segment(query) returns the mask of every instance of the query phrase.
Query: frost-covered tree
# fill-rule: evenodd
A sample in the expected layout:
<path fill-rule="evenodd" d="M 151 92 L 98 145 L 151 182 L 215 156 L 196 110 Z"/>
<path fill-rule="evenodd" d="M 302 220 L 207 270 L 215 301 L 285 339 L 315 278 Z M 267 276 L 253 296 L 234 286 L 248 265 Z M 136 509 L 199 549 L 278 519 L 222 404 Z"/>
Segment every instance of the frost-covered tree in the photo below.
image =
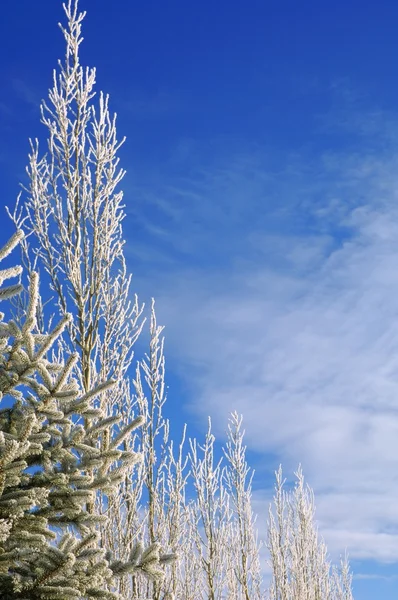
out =
<path fill-rule="evenodd" d="M 107 520 L 107 516 L 91 514 L 88 508 L 98 489 L 112 495 L 123 480 L 126 470 L 140 458 L 138 454 L 120 449 L 124 439 L 132 430 L 142 424 L 141 416 L 117 433 L 105 450 L 101 442 L 103 436 L 120 423 L 121 416 L 106 417 L 101 406 L 101 395 L 114 387 L 114 381 L 105 381 L 88 391 L 83 389 L 74 375 L 79 356 L 74 353 L 63 363 L 50 358 L 48 354 L 71 318 L 67 313 L 49 333 L 40 332 L 36 323 L 39 304 L 38 275 L 33 271 L 30 278 L 28 306 L 21 326 L 0 313 L 0 399 L 2 407 L 0 414 L 0 597 L 5 600 L 27 600 L 119 598 L 115 591 L 115 578 L 126 573 L 145 572 L 150 578 L 160 578 L 163 574 L 160 565 L 158 546 L 153 545 L 145 551 L 137 544 L 125 562 L 112 558 L 112 554 L 99 544 L 99 525 Z M 4 281 L 21 273 L 19 266 L 0 270 L 0 301 L 10 299 L 22 290 L 20 284 L 3 287 Z M 23 237 L 19 230 L 0 252 L 0 260 L 4 259 Z"/>
<path fill-rule="evenodd" d="M 49 276 L 53 302 L 57 303 L 61 314 L 74 313 L 74 319 L 69 327 L 70 339 L 69 346 L 80 353 L 81 361 L 80 383 L 86 390 L 97 381 L 112 376 L 117 382 L 118 388 L 109 397 L 103 396 L 110 408 L 125 403 L 124 376 L 131 363 L 134 343 L 141 330 L 140 316 L 142 311 L 136 298 L 132 305 L 129 299 L 131 278 L 127 273 L 123 250 L 122 223 L 124 216 L 121 191 L 116 189 L 125 173 L 120 167 L 117 152 L 124 140 L 117 142 L 116 117 L 110 115 L 107 96 L 100 94 L 99 101 L 95 101 L 95 69 L 84 69 L 80 63 L 81 25 L 86 13 L 78 13 L 78 0 L 70 0 L 64 7 L 68 26 L 60 25 L 66 44 L 65 61 L 59 61 L 59 69 L 54 71 L 52 88 L 49 92 L 49 99 L 41 103 L 41 120 L 47 130 L 47 148 L 41 157 L 38 141 L 32 142 L 27 171 L 29 181 L 23 205 L 17 205 L 12 218 L 25 231 L 30 243 L 25 245 L 27 263 L 44 269 Z"/>
<path fill-rule="evenodd" d="M 151 412 L 144 411 L 130 385 L 134 345 L 143 328 L 142 311 L 136 296 L 133 303 L 130 299 L 130 276 L 127 271 L 123 248 L 122 222 L 124 218 L 123 193 L 117 189 L 125 173 L 119 166 L 118 151 L 124 140 L 117 141 L 116 117 L 110 114 L 107 97 L 101 93 L 97 102 L 95 90 L 96 69 L 84 69 L 80 63 L 81 28 L 85 13 L 78 10 L 78 0 L 70 0 L 64 7 L 67 21 L 66 27 L 60 26 L 66 42 L 65 58 L 54 72 L 53 83 L 48 100 L 41 103 L 41 120 L 47 130 L 48 138 L 47 153 L 41 154 L 37 140 L 32 142 L 27 171 L 30 184 L 25 188 L 24 204 L 19 200 L 12 216 L 16 226 L 25 230 L 28 240 L 24 245 L 24 260 L 28 269 L 41 268 L 46 272 L 51 288 L 53 307 L 55 303 L 61 316 L 72 312 L 74 319 L 67 325 L 68 335 L 63 338 L 63 351 L 77 353 L 80 359 L 75 368 L 80 385 L 86 393 L 100 382 L 112 378 L 114 385 L 111 391 L 105 390 L 100 397 L 100 407 L 109 420 L 116 414 L 122 414 L 122 427 L 129 429 L 131 435 L 123 437 L 124 452 L 134 451 L 134 442 L 144 442 L 155 426 Z M 137 470 L 128 469 L 117 493 L 110 497 L 101 492 L 89 501 L 87 508 L 92 515 L 109 515 L 101 529 L 101 544 L 112 548 L 119 559 L 125 562 L 138 543 L 160 546 L 154 531 L 154 505 L 151 482 L 155 472 L 148 444 L 141 443 L 145 461 Z M 142 521 L 137 517 L 144 484 L 149 495 L 148 538 L 142 539 Z M 119 434 L 116 427 L 103 432 L 100 442 L 102 451 L 110 450 Z M 141 437 L 132 435 L 137 411 L 149 418 Z M 120 580 L 120 593 L 131 593 L 132 578 Z"/>
<path fill-rule="evenodd" d="M 244 443 L 243 417 L 234 412 L 230 416 L 228 426 L 226 446 L 224 450 L 226 464 L 223 474 L 226 488 L 229 494 L 233 515 L 230 530 L 230 539 L 228 545 L 230 557 L 230 567 L 228 576 L 229 598 L 236 600 L 260 600 L 262 596 L 262 578 L 260 560 L 260 546 L 256 529 L 256 519 L 252 507 L 252 481 L 254 473 L 250 468 L 246 459 L 246 449 Z"/>
<path fill-rule="evenodd" d="M 190 464 L 196 495 L 195 501 L 192 505 L 190 514 L 193 521 L 191 528 L 195 533 L 196 552 L 188 559 L 198 561 L 200 568 L 199 573 L 201 577 L 200 586 L 200 598 L 211 600 L 221 600 L 224 596 L 228 574 L 228 548 L 229 534 L 232 515 L 229 495 L 222 474 L 221 459 L 217 461 L 214 455 L 215 436 L 211 432 L 211 418 L 203 445 L 198 444 L 196 440 L 190 440 Z"/>
<path fill-rule="evenodd" d="M 267 545 L 270 553 L 270 564 L 272 571 L 272 579 L 269 596 L 269 600 L 352 600 L 351 577 L 347 557 L 342 561 L 340 570 L 331 566 L 327 556 L 326 544 L 319 538 L 315 522 L 315 513 L 314 494 L 310 487 L 304 485 L 304 479 L 301 467 L 295 473 L 297 480 L 293 491 L 288 492 L 283 489 L 282 471 L 281 466 L 276 473 L 275 495 L 273 505 L 269 510 Z"/>
<path fill-rule="evenodd" d="M 181 560 L 185 553 L 185 490 L 188 474 L 186 470 L 187 458 L 184 454 L 185 429 L 176 454 L 173 442 L 169 437 L 169 422 L 163 415 L 163 408 L 166 401 L 164 339 L 161 334 L 164 328 L 157 324 L 153 300 L 152 302 L 149 336 L 149 350 L 137 364 L 133 383 L 135 392 L 132 410 L 137 411 L 144 417 L 144 425 L 135 436 L 129 439 L 128 443 L 132 448 L 139 447 L 144 458 L 136 480 L 131 482 L 126 486 L 129 496 L 129 506 L 138 508 L 132 512 L 138 516 L 134 528 L 139 539 L 149 544 L 159 543 L 161 547 L 172 550 L 171 557 L 177 550 Z M 135 599 L 149 597 L 155 600 L 176 595 L 179 584 L 177 564 L 173 561 L 161 582 L 149 582 L 139 574 L 132 579 L 128 593 L 130 598 Z M 135 542 L 134 533 L 129 525 L 130 510 L 123 512 L 118 531 L 124 538 L 124 545 L 126 553 Z"/>

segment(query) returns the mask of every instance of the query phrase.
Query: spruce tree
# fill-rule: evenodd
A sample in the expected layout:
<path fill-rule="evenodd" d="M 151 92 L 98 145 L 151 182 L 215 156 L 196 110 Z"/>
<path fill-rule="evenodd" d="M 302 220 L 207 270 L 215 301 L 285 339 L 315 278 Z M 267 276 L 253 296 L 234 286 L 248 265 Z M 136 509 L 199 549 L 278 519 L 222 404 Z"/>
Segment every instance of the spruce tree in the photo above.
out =
<path fill-rule="evenodd" d="M 99 545 L 99 524 L 108 518 L 103 515 L 90 514 L 87 508 L 98 490 L 112 495 L 123 480 L 126 470 L 141 457 L 135 453 L 121 450 L 124 439 L 143 422 L 140 416 L 115 435 L 106 450 L 102 450 L 101 437 L 122 420 L 120 416 L 105 417 L 100 405 L 101 394 L 113 388 L 114 381 L 103 382 L 88 392 L 83 391 L 73 373 L 79 356 L 73 353 L 63 364 L 49 359 L 49 352 L 61 335 L 71 317 L 66 314 L 48 334 L 41 333 L 36 326 L 39 296 L 37 274 L 33 272 L 30 278 L 28 307 L 22 325 L 6 319 L 4 313 L 0 313 L 0 400 L 4 407 L 0 412 L 0 597 L 5 600 L 63 600 L 101 598 L 120 598 L 114 591 L 116 579 L 123 574 L 141 572 L 154 579 L 162 577 L 163 572 L 160 566 L 159 547 L 155 544 L 144 551 L 137 543 L 126 562 L 112 559 L 111 553 Z M 3 287 L 4 281 L 21 273 L 20 266 L 0 270 L 0 301 L 8 300 L 22 291 L 20 284 Z M 19 230 L 0 252 L 0 260 L 6 257 L 24 236 Z"/>

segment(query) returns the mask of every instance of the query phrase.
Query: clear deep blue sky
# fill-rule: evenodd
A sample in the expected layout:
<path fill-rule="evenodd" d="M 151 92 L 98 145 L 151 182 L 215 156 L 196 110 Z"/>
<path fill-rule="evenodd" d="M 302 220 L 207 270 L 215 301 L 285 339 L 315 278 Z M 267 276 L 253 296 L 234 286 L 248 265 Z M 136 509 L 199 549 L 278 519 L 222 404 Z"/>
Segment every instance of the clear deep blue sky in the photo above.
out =
<path fill-rule="evenodd" d="M 83 29 L 82 63 L 97 67 L 98 89 L 110 93 L 112 110 L 118 111 L 118 131 L 128 139 L 120 154 L 127 175 L 123 183 L 127 208 L 125 230 L 127 259 L 134 274 L 134 288 L 146 300 L 155 295 L 160 323 L 165 323 L 170 392 L 169 410 L 176 430 L 187 420 L 194 436 L 204 431 L 208 413 L 221 437 L 229 409 L 244 412 L 249 449 L 257 470 L 256 503 L 264 511 L 272 483 L 271 473 L 282 461 L 290 478 L 299 461 L 316 495 L 321 530 L 334 557 L 348 547 L 355 573 L 355 600 L 390 600 L 398 598 L 398 374 L 398 276 L 398 176 L 398 2 L 359 2 L 218 0 L 195 2 L 170 1 L 81 0 L 80 8 L 87 11 Z M 0 161 L 1 205 L 12 206 L 24 175 L 30 136 L 46 140 L 39 119 L 39 103 L 51 85 L 53 69 L 65 50 L 57 22 L 64 19 L 60 1 L 13 0 L 4 4 L 0 24 Z M 12 230 L 1 207 L 2 240 Z"/>

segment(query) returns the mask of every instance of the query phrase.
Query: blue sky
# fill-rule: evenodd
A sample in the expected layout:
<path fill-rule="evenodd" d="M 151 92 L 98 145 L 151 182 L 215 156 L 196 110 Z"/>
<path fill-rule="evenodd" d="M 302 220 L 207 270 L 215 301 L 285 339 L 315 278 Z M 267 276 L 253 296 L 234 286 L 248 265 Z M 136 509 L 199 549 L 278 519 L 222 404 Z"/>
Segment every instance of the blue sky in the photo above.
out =
<path fill-rule="evenodd" d="M 398 269 L 398 88 L 396 72 L 398 4 L 391 2 L 323 2 L 204 0 L 200 3 L 81 0 L 80 7 L 86 11 L 82 63 L 97 67 L 98 88 L 111 94 L 111 108 L 118 112 L 118 131 L 128 139 L 121 151 L 127 216 L 125 221 L 126 253 L 134 277 L 133 286 L 144 301 L 155 295 L 159 323 L 165 324 L 170 416 L 176 433 L 187 420 L 192 435 L 204 435 L 207 415 L 211 414 L 216 432 L 222 439 L 228 413 L 235 409 L 244 414 L 250 456 L 257 471 L 255 501 L 263 523 L 273 484 L 272 474 L 281 461 L 289 479 L 301 461 L 306 479 L 314 489 L 320 530 L 334 559 L 347 547 L 355 575 L 355 600 L 396 599 L 398 592 Z M 2 205 L 13 206 L 27 161 L 28 138 L 46 134 L 39 122 L 39 103 L 52 83 L 52 70 L 64 52 L 62 36 L 56 25 L 63 17 L 60 2 L 15 0 L 4 7 L 0 24 L 0 171 Z M 12 230 L 2 209 L 2 237 Z"/>

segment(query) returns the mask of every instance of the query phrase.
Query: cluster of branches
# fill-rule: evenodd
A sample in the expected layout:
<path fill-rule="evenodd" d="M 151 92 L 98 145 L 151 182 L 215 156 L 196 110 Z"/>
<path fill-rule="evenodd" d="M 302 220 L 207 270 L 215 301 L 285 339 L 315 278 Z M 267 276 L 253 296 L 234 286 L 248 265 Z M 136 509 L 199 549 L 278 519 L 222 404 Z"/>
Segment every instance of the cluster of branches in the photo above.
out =
<path fill-rule="evenodd" d="M 66 40 L 66 55 L 55 74 L 48 101 L 41 104 L 41 119 L 48 132 L 48 153 L 41 155 L 38 142 L 31 143 L 24 202 L 19 198 L 11 217 L 18 232 L 2 254 L 6 255 L 18 240 L 22 248 L 22 261 L 30 282 L 27 294 L 17 285 L 2 291 L 2 299 L 14 298 L 14 319 L 1 324 L 0 392 L 15 402 L 0 413 L 0 594 L 2 598 L 60 599 L 108 597 L 187 600 L 228 598 L 232 600 L 351 600 L 351 581 L 347 560 L 339 571 L 332 569 L 315 529 L 313 499 L 299 469 L 294 493 L 283 492 L 282 472 L 278 470 L 274 507 L 269 514 L 267 541 L 272 577 L 268 591 L 262 581 L 261 551 L 252 504 L 252 471 L 247 463 L 242 417 L 235 413 L 230 416 L 223 456 L 217 461 L 210 420 L 204 443 L 186 439 L 185 428 L 177 448 L 169 436 L 169 423 L 163 414 L 166 401 L 163 327 L 157 325 L 154 302 L 150 312 L 148 353 L 136 361 L 133 349 L 145 326 L 144 306 L 130 299 L 130 283 L 123 250 L 122 223 L 124 217 L 123 194 L 116 190 L 125 172 L 119 168 L 116 116 L 110 117 L 107 95 L 95 100 L 95 69 L 82 69 L 79 58 L 83 13 L 78 12 L 78 1 L 64 5 L 68 26 L 60 26 Z M 38 293 L 38 268 L 50 290 L 42 302 Z M 4 270 L 3 279 L 21 274 L 19 269 Z"/>

